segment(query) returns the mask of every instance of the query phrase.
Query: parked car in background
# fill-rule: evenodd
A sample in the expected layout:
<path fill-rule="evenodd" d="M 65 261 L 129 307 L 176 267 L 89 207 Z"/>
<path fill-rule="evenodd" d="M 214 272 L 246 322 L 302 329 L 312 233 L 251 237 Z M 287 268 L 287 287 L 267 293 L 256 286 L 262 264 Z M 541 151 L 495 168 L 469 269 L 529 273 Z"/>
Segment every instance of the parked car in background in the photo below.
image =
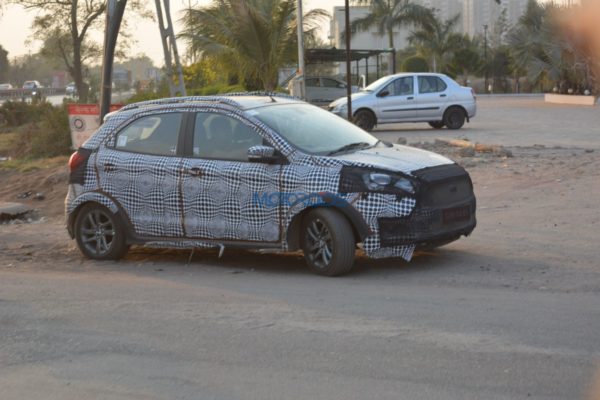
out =
<path fill-rule="evenodd" d="M 305 97 L 306 101 L 315 104 L 327 104 L 343 96 L 347 96 L 347 86 L 346 82 L 335 78 L 322 76 L 305 77 Z M 290 93 L 294 96 L 299 97 L 299 94 L 294 92 L 293 83 L 290 84 Z M 352 93 L 358 92 L 358 86 L 352 86 Z"/>
<path fill-rule="evenodd" d="M 446 244 L 472 232 L 475 226 L 475 198 L 470 177 L 463 168 L 443 156 L 419 149 L 382 142 L 356 126 L 320 108 L 292 98 L 272 94 L 239 96 L 187 97 L 135 103 L 109 115 L 102 126 L 69 160 L 70 182 L 66 200 L 67 228 L 85 256 L 95 259 L 114 259 L 122 257 L 133 244 L 155 247 L 216 248 L 234 247 L 291 251 L 301 250 L 310 269 L 319 274 L 331 276 L 346 273 L 352 268 L 357 246 L 372 258 L 401 257 L 409 261 L 416 247 L 429 248 Z"/>
<path fill-rule="evenodd" d="M 77 95 L 77 90 L 76 85 L 73 81 L 66 86 L 66 94 L 67 96 L 71 96 L 73 97 Z"/>
<path fill-rule="evenodd" d="M 352 109 L 355 123 L 359 126 L 368 131 L 372 130 L 375 126 L 388 123 L 411 122 L 427 122 L 434 128 L 439 129 L 445 126 L 449 129 L 459 129 L 467 122 L 476 115 L 476 97 L 473 89 L 462 86 L 449 77 L 443 74 L 425 73 L 402 73 L 384 77 L 376 81 L 352 96 Z M 329 110 L 339 116 L 347 118 L 347 98 L 343 97 L 329 104 Z"/>
<path fill-rule="evenodd" d="M 0 90 L 9 90 L 13 89 L 13 86 L 9 83 L 2 83 L 4 84 L 0 84 Z"/>
<path fill-rule="evenodd" d="M 31 90 L 44 88 L 43 87 L 39 81 L 33 80 L 32 81 L 28 81 L 24 82 L 23 87 L 21 88 Z"/>

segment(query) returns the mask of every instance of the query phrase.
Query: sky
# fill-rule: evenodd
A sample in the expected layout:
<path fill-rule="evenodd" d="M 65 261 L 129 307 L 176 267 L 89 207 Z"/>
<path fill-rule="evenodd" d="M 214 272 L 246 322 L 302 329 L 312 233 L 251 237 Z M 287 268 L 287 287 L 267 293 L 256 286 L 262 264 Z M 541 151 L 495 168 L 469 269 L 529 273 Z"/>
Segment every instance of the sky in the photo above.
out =
<path fill-rule="evenodd" d="M 18 6 L 7 6 L 0 16 L 0 43 L 9 53 L 9 58 L 36 52 L 39 48 L 39 43 L 30 41 L 30 26 L 36 12 L 27 12 Z M 130 19 L 129 22 L 132 32 L 136 33 L 137 43 L 131 47 L 130 56 L 134 56 L 143 53 L 152 58 L 157 66 L 163 66 L 163 52 L 158 27 L 158 23 L 146 20 L 138 21 Z M 304 11 L 315 8 L 323 8 L 331 13 L 335 5 L 344 5 L 344 0 L 303 0 Z M 181 11 L 188 7 L 189 0 L 171 0 L 172 20 L 173 18 L 176 34 L 180 25 L 176 22 L 179 18 Z M 191 4 L 209 4 L 211 0 L 192 0 Z M 153 1 L 148 1 L 150 10 L 155 10 Z M 324 27 L 324 35 L 327 35 L 328 27 Z M 185 48 L 179 48 L 180 53 L 184 54 Z M 127 10 L 125 16 L 127 19 Z"/>

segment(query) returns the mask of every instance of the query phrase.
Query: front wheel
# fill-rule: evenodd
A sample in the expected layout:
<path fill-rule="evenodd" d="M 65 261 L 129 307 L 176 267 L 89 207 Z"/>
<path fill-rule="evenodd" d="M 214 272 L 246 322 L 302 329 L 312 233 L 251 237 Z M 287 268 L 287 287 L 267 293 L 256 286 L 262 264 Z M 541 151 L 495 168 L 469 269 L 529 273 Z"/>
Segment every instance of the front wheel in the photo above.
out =
<path fill-rule="evenodd" d="M 452 107 L 445 112 L 444 118 L 444 122 L 448 129 L 455 130 L 462 128 L 465 122 L 466 118 L 464 110 L 460 108 L 456 107 Z"/>
<path fill-rule="evenodd" d="M 345 217 L 333 209 L 317 208 L 309 213 L 304 219 L 302 233 L 302 247 L 308 267 L 315 273 L 326 276 L 338 276 L 348 272 L 353 268 L 355 253 L 355 241 L 351 225 Z"/>
<path fill-rule="evenodd" d="M 375 118 L 373 114 L 369 111 L 364 109 L 357 112 L 354 117 L 355 123 L 358 126 L 368 132 L 372 131 L 375 125 Z"/>
<path fill-rule="evenodd" d="M 82 253 L 89 258 L 100 260 L 113 260 L 121 258 L 127 253 L 128 249 L 125 239 L 125 233 L 118 219 L 112 212 L 102 205 L 94 203 L 91 203 L 84 206 L 78 214 L 76 219 L 74 228 L 75 236 L 78 246 Z"/>

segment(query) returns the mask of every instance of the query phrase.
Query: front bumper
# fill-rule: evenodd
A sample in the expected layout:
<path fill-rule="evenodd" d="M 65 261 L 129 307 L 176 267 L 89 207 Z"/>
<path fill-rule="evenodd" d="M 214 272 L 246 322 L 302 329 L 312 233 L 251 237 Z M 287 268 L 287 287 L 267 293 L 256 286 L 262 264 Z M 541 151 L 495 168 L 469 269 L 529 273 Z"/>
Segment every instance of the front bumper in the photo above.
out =
<path fill-rule="evenodd" d="M 440 243 L 446 243 L 468 235 L 473 231 L 476 225 L 476 218 L 475 214 L 476 202 L 474 196 L 468 201 L 443 207 L 416 207 L 408 217 L 384 217 L 378 219 L 380 242 L 381 247 L 389 247 L 412 244 L 418 246 L 434 246 Z"/>
<path fill-rule="evenodd" d="M 471 180 L 467 172 L 461 167 L 455 164 L 426 168 L 412 172 L 421 182 L 416 204 L 411 214 L 403 217 L 378 217 L 378 223 L 381 247 L 388 247 L 411 244 L 418 246 L 435 245 L 439 243 L 447 243 L 472 232 L 476 225 L 476 201 Z"/>

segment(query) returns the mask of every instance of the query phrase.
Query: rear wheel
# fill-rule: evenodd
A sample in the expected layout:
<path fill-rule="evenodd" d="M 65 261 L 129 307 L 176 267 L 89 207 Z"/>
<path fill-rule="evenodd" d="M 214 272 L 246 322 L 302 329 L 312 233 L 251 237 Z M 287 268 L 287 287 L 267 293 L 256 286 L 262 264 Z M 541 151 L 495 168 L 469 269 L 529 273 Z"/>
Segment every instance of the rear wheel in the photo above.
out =
<path fill-rule="evenodd" d="M 352 227 L 345 217 L 333 209 L 317 208 L 309 213 L 303 220 L 302 239 L 302 247 L 308 267 L 317 274 L 328 276 L 338 276 L 348 272 L 353 268 L 355 252 L 355 242 Z"/>
<path fill-rule="evenodd" d="M 433 121 L 429 122 L 429 124 L 432 128 L 437 129 L 442 129 L 445 125 L 443 121 Z"/>
<path fill-rule="evenodd" d="M 444 122 L 448 129 L 455 130 L 460 129 L 464 125 L 466 118 L 464 110 L 458 107 L 452 107 L 445 112 L 444 118 Z"/>
<path fill-rule="evenodd" d="M 108 208 L 96 203 L 91 203 L 84 206 L 78 214 L 76 219 L 74 228 L 75 236 L 78 246 L 82 253 L 89 258 L 100 260 L 118 259 L 122 257 L 127 253 L 128 249 L 125 239 L 125 233 L 117 217 Z"/>
<path fill-rule="evenodd" d="M 355 124 L 366 131 L 372 131 L 375 125 L 375 118 L 372 112 L 365 110 L 360 110 L 354 115 Z"/>

